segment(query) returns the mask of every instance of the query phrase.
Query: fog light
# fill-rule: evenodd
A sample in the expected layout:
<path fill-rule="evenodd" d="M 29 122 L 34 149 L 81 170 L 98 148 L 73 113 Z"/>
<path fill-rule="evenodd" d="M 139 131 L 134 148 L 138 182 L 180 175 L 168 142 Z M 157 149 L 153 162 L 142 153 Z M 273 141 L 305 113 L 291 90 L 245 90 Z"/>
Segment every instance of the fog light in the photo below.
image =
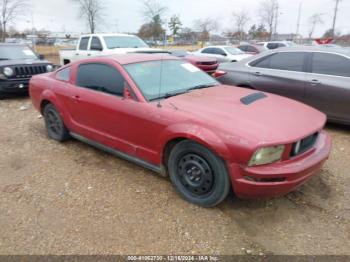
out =
<path fill-rule="evenodd" d="M 19 84 L 19 88 L 21 89 L 25 87 L 24 86 L 23 84 Z"/>

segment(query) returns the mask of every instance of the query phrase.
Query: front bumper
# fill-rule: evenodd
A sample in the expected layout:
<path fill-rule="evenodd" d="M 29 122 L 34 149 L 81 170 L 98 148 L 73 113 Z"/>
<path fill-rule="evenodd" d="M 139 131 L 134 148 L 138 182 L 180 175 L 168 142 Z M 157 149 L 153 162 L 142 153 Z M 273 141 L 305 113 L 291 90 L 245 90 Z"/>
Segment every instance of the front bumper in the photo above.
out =
<path fill-rule="evenodd" d="M 0 92 L 3 93 L 9 94 L 16 93 L 24 93 L 28 92 L 29 82 L 30 79 L 29 78 L 27 79 L 19 79 L 9 80 L 11 79 L 5 80 L 1 80 L 0 83 Z"/>
<path fill-rule="evenodd" d="M 328 134 L 323 131 L 320 134 L 316 143 L 312 149 L 299 156 L 290 159 L 286 161 L 276 163 L 267 165 L 252 167 L 243 166 L 233 163 L 229 164 L 229 170 L 234 191 L 239 198 L 266 198 L 282 196 L 294 190 L 309 180 L 313 176 L 319 172 L 324 163 L 328 159 L 331 149 L 331 140 Z"/>

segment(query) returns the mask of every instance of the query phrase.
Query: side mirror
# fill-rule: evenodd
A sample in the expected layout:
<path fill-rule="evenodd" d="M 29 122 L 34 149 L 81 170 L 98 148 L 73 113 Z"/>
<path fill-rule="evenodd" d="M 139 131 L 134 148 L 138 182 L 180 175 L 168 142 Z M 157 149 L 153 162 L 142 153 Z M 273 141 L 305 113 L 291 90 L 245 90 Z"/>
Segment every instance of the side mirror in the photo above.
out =
<path fill-rule="evenodd" d="M 45 55 L 41 54 L 38 55 L 40 56 L 38 56 L 40 60 L 44 60 L 45 59 Z"/>
<path fill-rule="evenodd" d="M 89 48 L 93 51 L 103 51 L 103 48 L 100 46 L 91 46 L 91 48 Z"/>
<path fill-rule="evenodd" d="M 222 56 L 227 56 L 227 54 L 225 53 L 221 53 Z"/>

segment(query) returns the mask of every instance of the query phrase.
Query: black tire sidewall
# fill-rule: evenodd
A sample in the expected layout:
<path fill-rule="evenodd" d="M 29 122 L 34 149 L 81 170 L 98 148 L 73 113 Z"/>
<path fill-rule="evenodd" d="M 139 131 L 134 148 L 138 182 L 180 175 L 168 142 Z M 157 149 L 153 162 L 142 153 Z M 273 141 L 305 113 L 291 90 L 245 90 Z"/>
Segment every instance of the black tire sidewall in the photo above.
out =
<path fill-rule="evenodd" d="M 231 187 L 230 180 L 224 161 L 206 147 L 194 142 L 186 140 L 179 143 L 175 146 L 171 152 L 168 160 L 168 164 L 169 176 L 173 184 L 180 195 L 186 200 L 197 205 L 205 207 L 212 207 L 217 205 L 224 200 L 227 196 Z M 215 181 L 212 192 L 208 196 L 202 197 L 195 196 L 186 189 L 181 182 L 177 174 L 177 164 L 180 158 L 184 155 L 189 153 L 193 153 L 200 156 L 206 160 L 210 166 L 215 177 Z"/>
<path fill-rule="evenodd" d="M 46 127 L 48 135 L 50 138 L 61 142 L 69 138 L 69 133 L 63 122 L 63 121 L 59 113 L 55 107 L 51 104 L 47 104 L 44 109 L 43 113 Z M 48 118 L 47 116 L 49 112 L 53 112 L 57 117 L 59 121 L 59 123 L 61 127 L 61 132 L 58 134 L 54 133 L 48 126 Z"/>

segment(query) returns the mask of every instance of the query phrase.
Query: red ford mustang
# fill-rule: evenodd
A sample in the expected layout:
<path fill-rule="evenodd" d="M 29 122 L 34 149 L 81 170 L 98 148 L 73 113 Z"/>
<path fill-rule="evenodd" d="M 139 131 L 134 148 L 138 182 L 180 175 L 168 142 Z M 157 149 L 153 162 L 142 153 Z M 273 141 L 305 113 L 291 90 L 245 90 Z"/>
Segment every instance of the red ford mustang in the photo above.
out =
<path fill-rule="evenodd" d="M 330 137 L 322 130 L 326 120 L 325 115 L 310 107 L 295 101 L 274 95 L 236 87 L 220 85 L 216 80 L 189 63 L 171 56 L 135 54 L 94 58 L 70 64 L 52 73 L 33 77 L 30 83 L 30 94 L 34 105 L 44 116 L 49 138 L 62 141 L 72 137 L 163 174 L 168 174 L 175 187 L 182 197 L 191 202 L 206 207 L 215 206 L 224 200 L 231 188 L 239 198 L 255 198 L 280 196 L 289 192 L 302 184 L 318 172 L 329 155 L 331 147 Z"/>

